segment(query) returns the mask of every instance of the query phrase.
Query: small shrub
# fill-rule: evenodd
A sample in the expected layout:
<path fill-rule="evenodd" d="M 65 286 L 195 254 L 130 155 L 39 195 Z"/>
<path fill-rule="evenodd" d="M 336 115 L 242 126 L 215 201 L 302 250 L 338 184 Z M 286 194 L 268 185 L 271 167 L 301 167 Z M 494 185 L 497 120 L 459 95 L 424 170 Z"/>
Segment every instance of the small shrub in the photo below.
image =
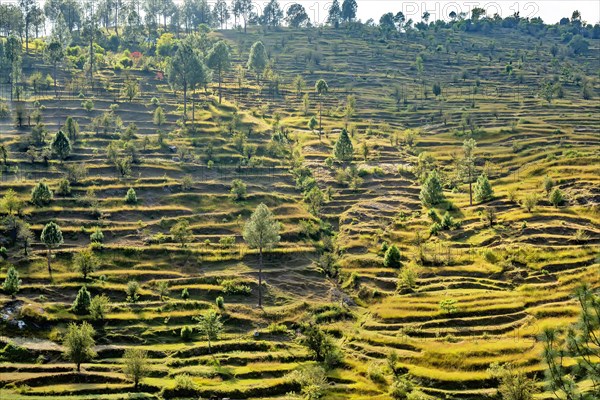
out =
<path fill-rule="evenodd" d="M 127 301 L 133 303 L 137 302 L 138 301 L 140 296 L 139 295 L 140 286 L 138 282 L 134 280 L 132 280 L 128 282 L 126 290 L 127 297 Z"/>
<path fill-rule="evenodd" d="M 241 282 L 234 280 L 228 280 L 230 279 L 221 281 L 221 286 L 223 287 L 222 292 L 227 295 L 250 295 L 252 290 L 249 286 Z"/>
<path fill-rule="evenodd" d="M 539 197 L 535 194 L 529 193 L 531 194 L 526 195 L 523 200 L 523 205 L 528 212 L 530 212 L 534 210 L 538 203 L 539 199 Z"/>
<path fill-rule="evenodd" d="M 369 377 L 373 382 L 377 384 L 384 385 L 387 383 L 384 372 L 382 366 L 378 364 L 372 363 L 369 367 L 367 373 Z"/>
<path fill-rule="evenodd" d="M 197 386 L 192 379 L 189 374 L 180 374 L 175 377 L 175 388 L 176 390 L 187 391 L 193 391 L 197 389 Z"/>
<path fill-rule="evenodd" d="M 398 268 L 401 264 L 401 257 L 400 252 L 397 247 L 393 244 L 387 249 L 387 250 L 384 257 L 384 266 L 390 268 Z"/>
<path fill-rule="evenodd" d="M 180 338 L 181 336 L 182 340 L 187 341 L 191 340 L 193 336 L 193 328 L 189 326 L 183 326 L 180 331 Z"/>
<path fill-rule="evenodd" d="M 442 312 L 446 314 L 450 314 L 454 313 L 459 310 L 458 309 L 456 305 L 456 300 L 452 299 L 444 299 L 439 302 L 439 307 Z"/>
<path fill-rule="evenodd" d="M 85 110 L 89 112 L 93 110 L 94 106 L 94 104 L 92 100 L 88 99 L 89 100 L 84 100 L 81 104 L 81 105 Z"/>
<path fill-rule="evenodd" d="M 71 189 L 70 182 L 65 178 L 64 178 L 59 181 L 58 186 L 56 190 L 56 193 L 62 196 L 67 196 L 71 194 Z"/>
<path fill-rule="evenodd" d="M 564 203 L 565 199 L 565 198 L 562 192 L 559 188 L 555 188 L 551 193 L 549 197 L 550 202 L 554 207 L 558 207 Z"/>
<path fill-rule="evenodd" d="M 498 257 L 496 255 L 493 250 L 487 249 L 483 251 L 483 258 L 488 262 L 492 264 L 494 264 L 498 261 Z"/>
<path fill-rule="evenodd" d="M 95 320 L 104 320 L 105 315 L 108 311 L 110 303 L 110 299 L 104 294 L 99 296 L 95 296 L 91 301 L 89 310 L 91 318 Z"/>
<path fill-rule="evenodd" d="M 234 246 L 236 241 L 234 236 L 224 236 L 219 239 L 219 243 L 221 247 L 226 248 L 230 248 Z"/>
<path fill-rule="evenodd" d="M 125 198 L 125 202 L 128 204 L 137 204 L 138 200 L 135 190 L 133 188 L 129 188 L 129 190 L 128 190 Z"/>
<path fill-rule="evenodd" d="M 188 288 L 183 288 L 182 292 L 181 293 L 181 298 L 184 300 L 188 300 L 190 296 L 189 293 Z"/>
<path fill-rule="evenodd" d="M 231 191 L 230 189 L 231 198 L 235 201 L 239 201 L 245 199 L 247 194 L 247 188 L 246 184 L 242 181 L 238 179 L 236 179 L 232 181 Z"/>
<path fill-rule="evenodd" d="M 272 334 L 286 334 L 288 331 L 287 325 L 283 324 L 272 323 L 267 327 L 267 331 Z"/>
<path fill-rule="evenodd" d="M 215 300 L 215 302 L 217 306 L 219 309 L 225 309 L 224 300 L 222 296 L 218 296 Z"/>
<path fill-rule="evenodd" d="M 92 243 L 102 243 L 104 239 L 104 235 L 102 231 L 99 227 L 95 227 L 90 235 L 90 239 Z"/>
<path fill-rule="evenodd" d="M 416 266 L 412 265 L 408 265 L 401 270 L 398 278 L 399 278 L 397 286 L 398 286 L 398 289 L 414 289 L 418 278 L 418 274 Z"/>

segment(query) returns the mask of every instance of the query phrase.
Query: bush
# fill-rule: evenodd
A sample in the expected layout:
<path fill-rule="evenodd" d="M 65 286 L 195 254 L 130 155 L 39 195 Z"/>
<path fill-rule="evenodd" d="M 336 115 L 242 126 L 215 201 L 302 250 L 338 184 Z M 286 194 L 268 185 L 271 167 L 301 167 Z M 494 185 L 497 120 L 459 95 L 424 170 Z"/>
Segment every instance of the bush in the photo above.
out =
<path fill-rule="evenodd" d="M 95 296 L 91 301 L 89 311 L 91 318 L 95 320 L 103 320 L 109 308 L 110 300 L 105 294 L 99 296 Z"/>
<path fill-rule="evenodd" d="M 242 181 L 238 179 L 236 179 L 232 181 L 232 186 L 230 191 L 231 195 L 231 198 L 235 201 L 239 201 L 245 199 L 247 194 L 247 188 L 246 184 Z"/>
<path fill-rule="evenodd" d="M 559 188 L 555 188 L 551 193 L 549 197 L 549 200 L 551 204 L 555 207 L 557 207 L 563 204 L 565 200 L 565 198 L 562 192 Z"/>
<path fill-rule="evenodd" d="M 227 295 L 250 295 L 252 291 L 248 285 L 238 281 L 234 280 L 223 280 L 220 285 L 223 287 L 222 292 Z"/>
<path fill-rule="evenodd" d="M 524 197 L 523 201 L 523 205 L 528 212 L 530 212 L 534 210 L 538 203 L 539 199 L 539 197 L 535 194 L 529 194 Z"/>
<path fill-rule="evenodd" d="M 456 305 L 456 300 L 452 299 L 444 299 L 439 302 L 439 307 L 442 312 L 447 314 L 451 314 L 457 311 L 458 311 L 458 309 Z"/>
<path fill-rule="evenodd" d="M 71 194 L 71 189 L 70 182 L 65 178 L 64 178 L 60 180 L 57 188 L 56 193 L 62 196 L 67 196 Z"/>
<path fill-rule="evenodd" d="M 187 288 L 183 288 L 182 292 L 181 293 L 181 298 L 184 300 L 188 300 L 190 296 Z"/>
<path fill-rule="evenodd" d="M 434 236 L 438 235 L 439 232 L 443 230 L 443 228 L 441 224 L 436 222 L 431 225 L 429 229 L 430 234 Z"/>
<path fill-rule="evenodd" d="M 88 99 L 88 100 L 83 101 L 81 104 L 84 109 L 89 112 L 93 110 L 94 106 L 94 105 L 93 101 Z"/>
<path fill-rule="evenodd" d="M 387 241 L 384 241 L 381 245 L 380 250 L 380 254 L 385 254 L 387 251 L 389 247 L 389 245 Z"/>
<path fill-rule="evenodd" d="M 387 249 L 387 250 L 384 257 L 384 266 L 387 267 L 392 268 L 396 268 L 400 267 L 401 261 L 401 256 L 399 251 L 397 247 L 393 244 Z"/>
<path fill-rule="evenodd" d="M 412 383 L 407 379 L 403 377 L 397 377 L 394 381 L 390 387 L 390 391 L 389 393 L 392 398 L 396 400 L 406 400 L 413 389 Z"/>
<path fill-rule="evenodd" d="M 328 368 L 332 368 L 341 364 L 343 360 L 343 356 L 339 348 L 331 337 L 324 332 L 319 326 L 312 324 L 308 325 L 305 325 L 302 330 L 303 336 L 300 341 L 306 346 L 311 353 L 314 359 L 324 363 Z"/>
<path fill-rule="evenodd" d="M 225 308 L 224 304 L 224 300 L 222 296 L 218 296 L 215 301 L 216 304 L 219 309 L 223 309 Z"/>
<path fill-rule="evenodd" d="M 497 261 L 498 263 L 498 258 L 494 252 L 493 250 L 487 249 L 483 251 L 483 258 L 488 262 L 492 264 L 495 264 Z"/>
<path fill-rule="evenodd" d="M 19 290 L 21 285 L 21 281 L 19 278 L 19 274 L 13 266 L 10 266 L 7 272 L 7 274 L 2 286 L 3 291 L 7 294 L 14 296 Z M 3 246 L 0 250 L 1 255 L 3 249 L 6 253 L 6 250 Z"/>
<path fill-rule="evenodd" d="M 235 244 L 235 237 L 233 236 L 224 236 L 219 239 L 219 244 L 224 248 L 230 248 L 234 246 Z"/>
<path fill-rule="evenodd" d="M 290 378 L 295 382 L 300 385 L 301 392 L 304 396 L 303 398 L 307 400 L 315 400 L 321 398 L 325 394 L 327 387 L 326 373 L 321 367 L 314 365 L 305 365 L 300 367 L 290 374 Z"/>
<path fill-rule="evenodd" d="M 485 173 L 478 177 L 474 190 L 475 200 L 479 202 L 484 202 L 492 199 L 493 195 L 493 190 L 489 181 Z"/>
<path fill-rule="evenodd" d="M 176 390 L 187 391 L 195 391 L 197 388 L 196 384 L 193 381 L 189 374 L 180 374 L 175 377 L 175 388 Z"/>
<path fill-rule="evenodd" d="M 139 201 L 138 200 L 135 190 L 133 188 L 129 188 L 129 190 L 128 190 L 125 198 L 125 202 L 128 204 L 135 204 Z"/>
<path fill-rule="evenodd" d="M 550 193 L 554 186 L 554 181 L 548 176 L 547 175 L 544 179 L 543 184 L 543 188 L 547 194 L 551 194 Z"/>
<path fill-rule="evenodd" d="M 401 270 L 398 278 L 399 278 L 397 286 L 398 286 L 398 289 L 402 289 L 406 288 L 408 289 L 412 289 L 416 286 L 416 282 L 418 278 L 418 273 L 416 267 L 412 265 L 408 265 Z"/>
<path fill-rule="evenodd" d="M 193 335 L 193 328 L 189 326 L 183 326 L 181 329 L 180 334 L 180 338 L 181 336 L 182 340 L 187 341 L 191 340 Z"/>
<path fill-rule="evenodd" d="M 267 331 L 272 334 L 286 334 L 288 331 L 287 325 L 283 324 L 272 323 L 267 327 Z"/>
<path fill-rule="evenodd" d="M 438 223 L 440 222 L 440 218 L 438 214 L 434 209 L 430 209 L 427 214 L 433 223 Z"/>
<path fill-rule="evenodd" d="M 127 301 L 133 303 L 137 302 L 138 301 L 140 296 L 139 295 L 140 286 L 138 282 L 134 280 L 132 280 L 128 282 L 126 290 L 127 297 Z"/>
<path fill-rule="evenodd" d="M 440 225 L 443 230 L 448 230 L 455 227 L 455 223 L 451 215 L 447 212 L 446 212 L 442 218 Z"/>
<path fill-rule="evenodd" d="M 381 365 L 374 363 L 372 363 L 369 367 L 367 373 L 370 380 L 377 384 L 384 385 L 387 383 L 383 369 Z"/>
<path fill-rule="evenodd" d="M 99 227 L 95 227 L 90 235 L 90 239 L 92 243 L 102 243 L 104 239 L 104 236 L 102 231 Z"/>
<path fill-rule="evenodd" d="M 0 101 L 0 120 L 5 120 L 9 118 L 10 116 L 10 110 L 8 107 L 7 103 L 3 101 Z"/>
<path fill-rule="evenodd" d="M 14 344 L 12 342 L 8 342 L 0 351 L 0 361 L 7 362 L 30 362 L 34 360 L 34 355 L 25 348 Z"/>

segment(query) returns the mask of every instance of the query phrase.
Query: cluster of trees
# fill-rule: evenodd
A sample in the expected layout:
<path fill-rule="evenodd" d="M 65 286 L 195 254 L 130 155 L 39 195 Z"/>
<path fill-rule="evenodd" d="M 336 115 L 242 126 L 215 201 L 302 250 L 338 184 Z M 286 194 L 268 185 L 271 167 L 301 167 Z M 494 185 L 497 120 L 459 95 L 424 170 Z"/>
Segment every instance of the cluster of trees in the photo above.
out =
<path fill-rule="evenodd" d="M 550 26 L 546 25 L 540 17 L 530 18 L 521 18 L 518 12 L 503 19 L 498 13 L 488 17 L 484 8 L 476 7 L 471 10 L 471 14 L 451 12 L 447 17 L 448 21 L 440 20 L 431 21 L 429 12 L 424 12 L 420 21 L 415 23 L 412 19 L 407 19 L 401 11 L 395 14 L 391 12 L 383 14 L 379 20 L 379 29 L 386 34 L 399 31 L 404 32 L 416 29 L 420 31 L 435 30 L 443 28 L 450 28 L 470 32 L 479 32 L 488 33 L 497 28 L 517 29 L 527 34 L 540 35 L 550 31 L 562 34 L 567 43 L 574 37 L 578 37 L 577 42 L 582 43 L 581 39 L 585 37 L 596 39 L 600 38 L 600 24 L 591 25 L 582 21 L 580 11 L 574 11 L 571 18 L 562 18 L 559 24 Z M 374 21 L 367 21 L 367 25 L 374 25 Z"/>

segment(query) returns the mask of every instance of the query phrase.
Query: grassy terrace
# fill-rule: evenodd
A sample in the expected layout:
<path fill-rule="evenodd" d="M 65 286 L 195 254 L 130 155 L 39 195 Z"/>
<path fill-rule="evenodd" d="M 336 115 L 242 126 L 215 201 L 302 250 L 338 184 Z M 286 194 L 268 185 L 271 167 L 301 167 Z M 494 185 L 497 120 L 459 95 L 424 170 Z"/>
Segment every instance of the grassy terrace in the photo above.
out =
<path fill-rule="evenodd" d="M 12 188 L 26 202 L 38 181 L 44 178 L 54 190 L 68 166 L 84 163 L 88 171 L 67 196 L 56 194 L 50 205 L 38 207 L 27 202 L 21 212 L 35 236 L 29 257 L 16 245 L 0 265 L 0 279 L 5 277 L 9 263 L 16 266 L 23 284 L 16 298 L 0 294 L 0 343 L 14 343 L 28 350 L 26 360 L 0 362 L 0 399 L 131 399 L 178 398 L 188 395 L 177 390 L 177 377 L 185 373 L 196 384 L 195 397 L 280 398 L 299 387 L 288 374 L 301 365 L 313 363 L 310 353 L 297 340 L 299 324 L 315 320 L 340 343 L 345 364 L 328 372 L 328 399 L 388 399 L 389 376 L 378 382 L 372 379 L 374 369 L 383 369 L 391 350 L 399 354 L 399 364 L 432 399 L 492 399 L 498 386 L 488 370 L 491 363 L 512 363 L 540 380 L 543 374 L 542 345 L 537 339 L 545 326 L 566 326 L 577 319 L 578 307 L 571 294 L 583 281 L 600 288 L 600 116 L 598 72 L 599 40 L 591 40 L 588 54 L 553 59 L 550 49 L 560 38 L 521 40 L 515 32 L 502 29 L 493 37 L 448 30 L 386 40 L 373 33 L 324 28 L 318 29 L 237 32 L 230 29 L 209 34 L 230 43 L 233 65 L 245 64 L 251 44 L 262 40 L 282 81 L 280 94 L 273 96 L 248 76 L 241 96 L 234 70 L 225 73 L 222 105 L 212 91 L 196 90 L 194 118 L 182 130 L 183 98 L 152 72 L 103 68 L 97 72 L 98 83 L 112 87 L 82 94 L 95 105 L 87 112 L 64 84 L 82 71 L 71 69 L 60 70 L 59 99 L 27 93 L 27 109 L 42 108 L 42 120 L 52 135 L 69 115 L 77 120 L 82 130 L 67 161 L 30 162 L 23 144 L 32 127 L 16 128 L 10 119 L 0 121 L 0 142 L 10 150 L 9 164 L 0 181 L 0 196 Z M 83 283 L 93 295 L 105 294 L 112 300 L 104 321 L 95 324 L 97 356 L 78 373 L 62 355 L 62 337 L 69 322 L 91 319 L 75 315 L 69 308 Z M 110 143 L 122 144 L 117 133 L 96 133 L 91 120 L 109 111 L 127 78 L 141 79 L 141 93 L 131 103 L 120 97 L 114 114 L 138 127 L 132 142 L 140 154 L 128 177 L 120 176 L 105 154 Z M 340 276 L 327 278 L 318 264 L 325 242 L 306 233 L 307 220 L 316 223 L 292 174 L 292 151 L 298 164 L 309 168 L 320 189 L 330 194 L 317 216 L 331 225 Z M 265 308 L 258 309 L 258 251 L 245 245 L 242 235 L 244 223 L 259 203 L 266 203 L 282 225 L 281 242 L 264 256 Z M 437 206 L 439 216 L 448 212 L 459 225 L 430 236 L 431 219 L 420 201 L 419 154 L 430 154 L 445 183 L 445 194 L 452 207 Z M 361 179 L 354 188 L 339 179 L 338 165 L 327 166 L 344 122 L 344 108 L 349 94 L 356 96 L 356 111 L 348 123 Z M 486 170 L 495 193 L 491 201 L 469 205 L 468 185 L 454 181 L 465 138 L 476 139 L 476 175 Z M 187 342 L 179 335 L 183 327 L 196 325 L 194 318 L 214 308 L 216 297 L 224 297 L 224 334 L 210 346 L 197 331 Z M 584 100 L 577 82 L 564 79 L 564 97 L 548 103 L 537 95 L 544 76 L 559 76 L 563 65 L 589 80 L 594 97 Z M 123 355 L 128 347 L 148 350 L 150 371 L 136 394 L 122 371 Z M 72 256 L 90 243 L 90 234 L 99 226 L 106 238 L 94 251 L 101 265 L 85 282 L 72 266 Z M 383 266 L 382 242 L 398 245 L 403 268 L 415 267 L 416 283 L 412 290 L 398 289 L 402 269 Z M 61 226 L 65 243 L 52 253 L 53 281 L 48 278 L 45 248 L 38 238 L 45 224 L 52 220 Z M 326 79 L 331 90 L 323 97 L 323 139 L 306 127 L 311 116 L 318 114 L 318 100 L 311 88 L 317 79 Z M 236 116 L 247 145 L 256 147 L 255 165 L 238 167 L 244 157 L 226 125 Z M 291 144 L 279 155 L 269 150 L 274 120 L 287 129 Z M 169 234 L 171 226 L 186 219 L 192 232 L 190 242 L 184 249 Z M 559 208 L 550 203 L 542 185 L 548 175 L 567 198 Z M 299 74 L 307 81 L 310 104 L 307 116 L 291 82 Z M 52 71 L 40 54 L 31 51 L 24 74 Z M 232 201 L 230 191 L 233 179 L 244 180 L 248 193 L 245 200 Z M 167 117 L 159 140 L 152 98 L 157 98 Z M 139 303 L 128 303 L 126 288 L 132 278 L 141 284 Z M 497 223 L 490 228 L 482 221 L 481 211 L 494 206 Z M 397 105 L 391 93 L 394 86 L 401 86 L 407 100 Z M 521 203 L 533 193 L 540 199 L 529 212 Z M 138 204 L 124 203 L 128 188 L 135 188 Z M 441 96 L 431 94 L 432 76 L 444 87 Z M 323 306 L 340 305 L 345 314 L 323 312 Z M 160 297 L 158 282 L 169 282 L 166 300 Z M 424 58 L 423 73 L 414 68 L 417 56 Z M 509 61 L 519 66 L 512 76 L 505 72 Z M 439 305 L 449 299 L 454 306 L 448 311 Z M 368 144 L 368 156 L 360 154 L 362 143 Z M 307 62 L 311 54 L 319 54 L 319 62 Z M 248 290 L 231 291 L 231 282 Z M 15 326 L 16 319 L 26 322 L 23 330 Z M 540 399 L 551 397 L 541 386 Z M 233 237 L 232 243 L 219 242 L 223 237 Z M 186 288 L 190 299 L 180 298 Z"/>

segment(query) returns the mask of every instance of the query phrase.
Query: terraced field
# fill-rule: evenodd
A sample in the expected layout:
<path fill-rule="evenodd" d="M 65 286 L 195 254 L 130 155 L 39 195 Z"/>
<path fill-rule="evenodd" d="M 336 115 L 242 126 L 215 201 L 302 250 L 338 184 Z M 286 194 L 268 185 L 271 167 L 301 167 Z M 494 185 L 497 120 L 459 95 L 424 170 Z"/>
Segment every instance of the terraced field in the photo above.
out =
<path fill-rule="evenodd" d="M 392 350 L 399 356 L 398 366 L 431 398 L 462 399 L 494 398 L 498 384 L 488 369 L 492 363 L 513 363 L 539 382 L 541 398 L 551 398 L 540 383 L 545 368 L 539 336 L 545 326 L 565 326 L 576 320 L 579 310 L 571 294 L 583 282 L 600 288 L 600 86 L 598 81 L 600 41 L 594 38 L 586 55 L 551 54 L 551 46 L 561 45 L 559 36 L 523 39 L 512 30 L 499 30 L 493 37 L 444 29 L 385 39 L 377 31 L 325 28 L 218 32 L 210 34 L 231 44 L 234 65 L 245 65 L 251 44 L 261 39 L 281 81 L 278 94 L 257 86 L 249 74 L 241 91 L 234 70 L 226 73 L 222 105 L 212 91 L 193 92 L 194 112 L 183 129 L 182 93 L 174 93 L 155 71 L 101 69 L 96 76 L 103 89 L 72 91 L 64 84 L 82 71 L 61 71 L 58 96 L 27 93 L 26 109 L 40 110 L 43 122 L 52 135 L 71 115 L 82 129 L 67 160 L 29 161 L 23 139 L 33 127 L 16 128 L 12 120 L 0 121 L 0 143 L 8 147 L 10 156 L 2 175 L 1 194 L 13 189 L 25 201 L 42 178 L 54 189 L 69 165 L 86 164 L 87 175 L 72 186 L 71 195 L 55 195 L 49 206 L 26 204 L 21 213 L 35 235 L 29 256 L 11 241 L 8 228 L 1 232 L 9 256 L 1 263 L 3 279 L 10 263 L 16 266 L 23 284 L 15 298 L 2 294 L 0 340 L 20 347 L 22 355 L 0 364 L 0 399 L 181 398 L 185 397 L 276 398 L 301 389 L 291 372 L 300 365 L 312 363 L 311 353 L 299 341 L 301 324 L 314 321 L 335 338 L 345 357 L 341 366 L 327 371 L 327 398 L 388 398 L 390 378 L 374 379 L 374 371 L 383 370 Z M 258 309 L 258 250 L 248 248 L 242 237 L 244 223 L 259 203 L 266 203 L 282 226 L 280 243 L 264 256 L 265 307 Z M 96 357 L 77 373 L 63 355 L 62 339 L 68 322 L 90 320 L 96 330 Z M 438 168 L 449 204 L 434 208 L 440 217 L 447 212 L 456 223 L 454 228 L 430 235 L 431 216 L 420 200 L 420 168 Z M 494 191 L 493 200 L 469 205 L 469 186 L 455 176 L 464 139 L 475 138 L 476 175 L 486 171 Z M 220 311 L 226 329 L 211 345 L 196 331 L 185 341 L 181 328 L 196 325 L 195 318 L 213 308 L 220 295 L 226 304 Z M 112 302 L 102 322 L 75 315 L 69 308 L 84 283 L 92 295 L 106 294 Z M 354 146 L 354 181 L 340 178 L 340 165 L 328 159 L 343 127 L 348 126 Z M 73 268 L 72 256 L 88 245 L 96 226 L 105 234 L 103 244 L 92 246 L 101 266 L 85 282 Z M 147 349 L 150 369 L 136 393 L 121 368 L 125 349 Z M 305 166 L 327 197 L 318 213 L 311 213 L 296 174 Z M 50 280 L 40 233 L 49 220 L 61 226 L 65 243 L 55 250 Z M 114 142 L 124 151 L 126 141 L 134 145 L 137 159 L 128 176 L 120 176 L 105 151 Z M 119 131 L 96 132 L 92 119 L 110 112 L 136 127 L 135 137 L 123 141 Z M 540 97 L 540 86 L 553 76 L 562 83 L 564 95 L 549 102 Z M 189 222 L 193 237 L 184 248 L 170 235 L 170 228 L 181 219 Z M 247 133 L 245 146 L 255 146 L 256 154 L 246 161 L 227 125 L 237 117 L 235 130 Z M 401 252 L 402 268 L 384 267 L 382 243 L 395 244 Z M 558 208 L 550 203 L 542 185 L 547 175 L 567 198 Z M 52 70 L 34 51 L 25 57 L 24 75 Z M 125 80 L 139 78 L 142 92 L 131 102 L 119 97 Z M 279 154 L 270 148 L 275 124 L 285 127 L 287 143 Z M 323 138 L 306 127 L 323 99 Z M 240 202 L 230 199 L 232 180 L 240 179 L 247 184 L 248 197 Z M 330 246 L 340 273 L 324 275 L 322 253 Z M 130 303 L 125 290 L 132 279 L 140 283 L 140 302 Z M 410 289 L 401 286 L 403 268 L 415 271 L 417 281 Z M 312 87 L 317 79 L 326 79 L 330 91 L 319 98 Z M 489 228 L 480 215 L 493 206 L 496 222 Z M 167 117 L 161 127 L 153 123 L 153 114 L 159 105 Z M 345 122 L 347 95 L 355 95 L 355 110 Z M 292 80 L 300 74 L 309 86 L 297 94 Z M 134 188 L 139 202 L 133 206 L 123 201 L 129 188 Z M 522 202 L 535 193 L 540 199 L 529 212 Z M 582 80 L 593 89 L 590 99 L 581 98 Z M 181 386 L 181 375 L 195 383 L 192 389 Z M 310 105 L 305 116 L 302 97 L 308 92 Z M 168 293 L 159 293 L 159 282 L 168 282 Z M 440 83 L 441 95 L 432 94 L 432 83 Z M 86 99 L 94 101 L 91 112 L 81 106 Z M 403 93 L 398 102 L 392 94 L 395 86 Z"/>

